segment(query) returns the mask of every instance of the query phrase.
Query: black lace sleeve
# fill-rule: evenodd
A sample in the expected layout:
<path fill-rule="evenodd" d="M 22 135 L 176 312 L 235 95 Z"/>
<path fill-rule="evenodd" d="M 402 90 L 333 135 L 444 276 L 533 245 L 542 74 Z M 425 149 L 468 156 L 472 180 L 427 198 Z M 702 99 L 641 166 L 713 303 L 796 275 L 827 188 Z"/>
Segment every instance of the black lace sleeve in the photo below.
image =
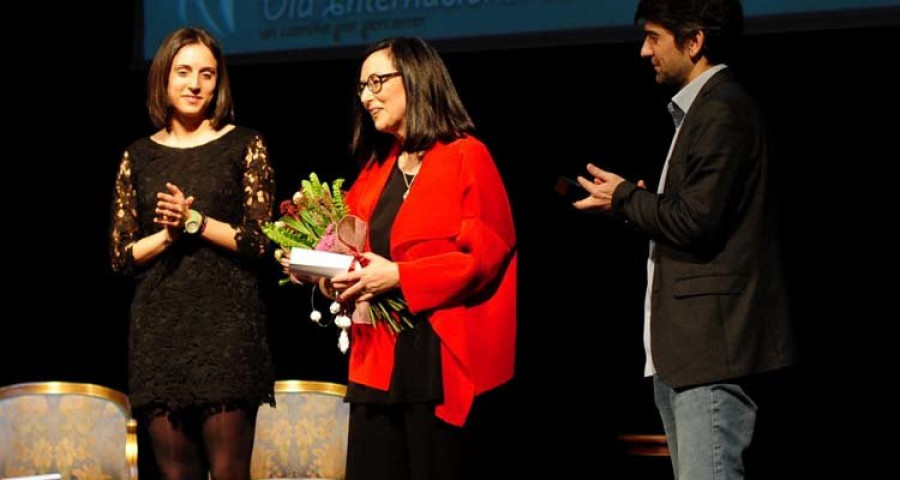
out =
<path fill-rule="evenodd" d="M 269 161 L 266 147 L 260 135 L 255 135 L 248 144 L 245 156 L 245 170 L 243 176 L 243 215 L 242 224 L 235 227 L 237 231 L 235 237 L 239 254 L 246 258 L 259 258 L 263 256 L 269 241 L 262 231 L 262 224 L 271 221 L 273 200 L 275 191 L 274 173 Z"/>
<path fill-rule="evenodd" d="M 132 165 L 129 153 L 125 151 L 117 175 L 113 200 L 111 209 L 110 246 L 111 267 L 115 272 L 130 275 L 134 268 L 134 260 L 132 246 L 138 235 L 139 228 L 137 216 L 137 204 L 136 191 L 133 184 L 131 174 Z"/>

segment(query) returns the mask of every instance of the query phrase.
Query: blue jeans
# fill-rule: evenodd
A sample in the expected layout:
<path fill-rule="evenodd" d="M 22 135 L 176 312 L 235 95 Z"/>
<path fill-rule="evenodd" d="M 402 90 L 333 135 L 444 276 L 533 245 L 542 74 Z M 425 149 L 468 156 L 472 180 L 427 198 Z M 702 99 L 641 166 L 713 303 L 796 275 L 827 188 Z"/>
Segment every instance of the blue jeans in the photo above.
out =
<path fill-rule="evenodd" d="M 757 406 L 739 385 L 726 383 L 712 384 L 676 390 L 663 383 L 654 375 L 654 387 L 655 401 L 662 419 L 676 479 L 705 480 L 744 479 L 744 452 L 750 445 L 755 426 Z"/>

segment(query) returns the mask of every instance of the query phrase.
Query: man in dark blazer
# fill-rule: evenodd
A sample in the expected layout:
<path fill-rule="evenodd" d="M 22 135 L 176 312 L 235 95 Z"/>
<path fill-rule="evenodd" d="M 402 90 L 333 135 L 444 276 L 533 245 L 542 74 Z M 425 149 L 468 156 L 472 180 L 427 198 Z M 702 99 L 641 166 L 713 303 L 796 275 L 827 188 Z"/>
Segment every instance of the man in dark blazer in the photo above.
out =
<path fill-rule="evenodd" d="M 747 387 L 748 379 L 793 364 L 795 357 L 777 235 L 768 141 L 760 110 L 723 62 L 742 30 L 743 14 L 739 0 L 640 0 L 635 19 L 643 22 L 645 37 L 640 56 L 651 60 L 658 83 L 679 90 L 668 106 L 676 128 L 660 181 L 661 188 L 655 193 L 593 165 L 586 167 L 591 178 L 578 177 L 590 196 L 575 203 L 576 209 L 608 211 L 651 237 L 645 310 L 646 376 L 653 376 L 656 401 L 664 426 L 677 479 L 744 478 L 744 454 L 753 436 L 758 405 Z"/>

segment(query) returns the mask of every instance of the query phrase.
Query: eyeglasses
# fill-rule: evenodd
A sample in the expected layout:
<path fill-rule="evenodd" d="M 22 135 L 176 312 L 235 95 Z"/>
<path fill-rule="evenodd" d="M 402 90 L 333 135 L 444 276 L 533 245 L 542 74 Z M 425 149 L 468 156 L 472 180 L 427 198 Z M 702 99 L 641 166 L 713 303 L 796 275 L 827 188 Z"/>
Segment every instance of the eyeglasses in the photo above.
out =
<path fill-rule="evenodd" d="M 372 94 L 378 94 L 382 89 L 384 82 L 391 78 L 395 77 L 402 76 L 402 72 L 391 72 L 393 73 L 381 74 L 371 74 L 366 81 L 358 83 L 358 96 L 362 95 L 367 86 Z"/>

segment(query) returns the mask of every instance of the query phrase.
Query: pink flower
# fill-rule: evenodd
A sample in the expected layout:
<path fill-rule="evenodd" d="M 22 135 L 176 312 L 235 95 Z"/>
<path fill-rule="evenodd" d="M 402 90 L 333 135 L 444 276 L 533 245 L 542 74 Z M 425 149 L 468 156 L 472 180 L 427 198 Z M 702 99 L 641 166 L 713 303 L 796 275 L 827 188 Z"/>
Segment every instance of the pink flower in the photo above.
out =
<path fill-rule="evenodd" d="M 320 239 L 316 245 L 315 250 L 320 251 L 334 251 L 334 248 L 337 242 L 337 235 L 334 222 L 327 227 L 325 232 Z"/>

